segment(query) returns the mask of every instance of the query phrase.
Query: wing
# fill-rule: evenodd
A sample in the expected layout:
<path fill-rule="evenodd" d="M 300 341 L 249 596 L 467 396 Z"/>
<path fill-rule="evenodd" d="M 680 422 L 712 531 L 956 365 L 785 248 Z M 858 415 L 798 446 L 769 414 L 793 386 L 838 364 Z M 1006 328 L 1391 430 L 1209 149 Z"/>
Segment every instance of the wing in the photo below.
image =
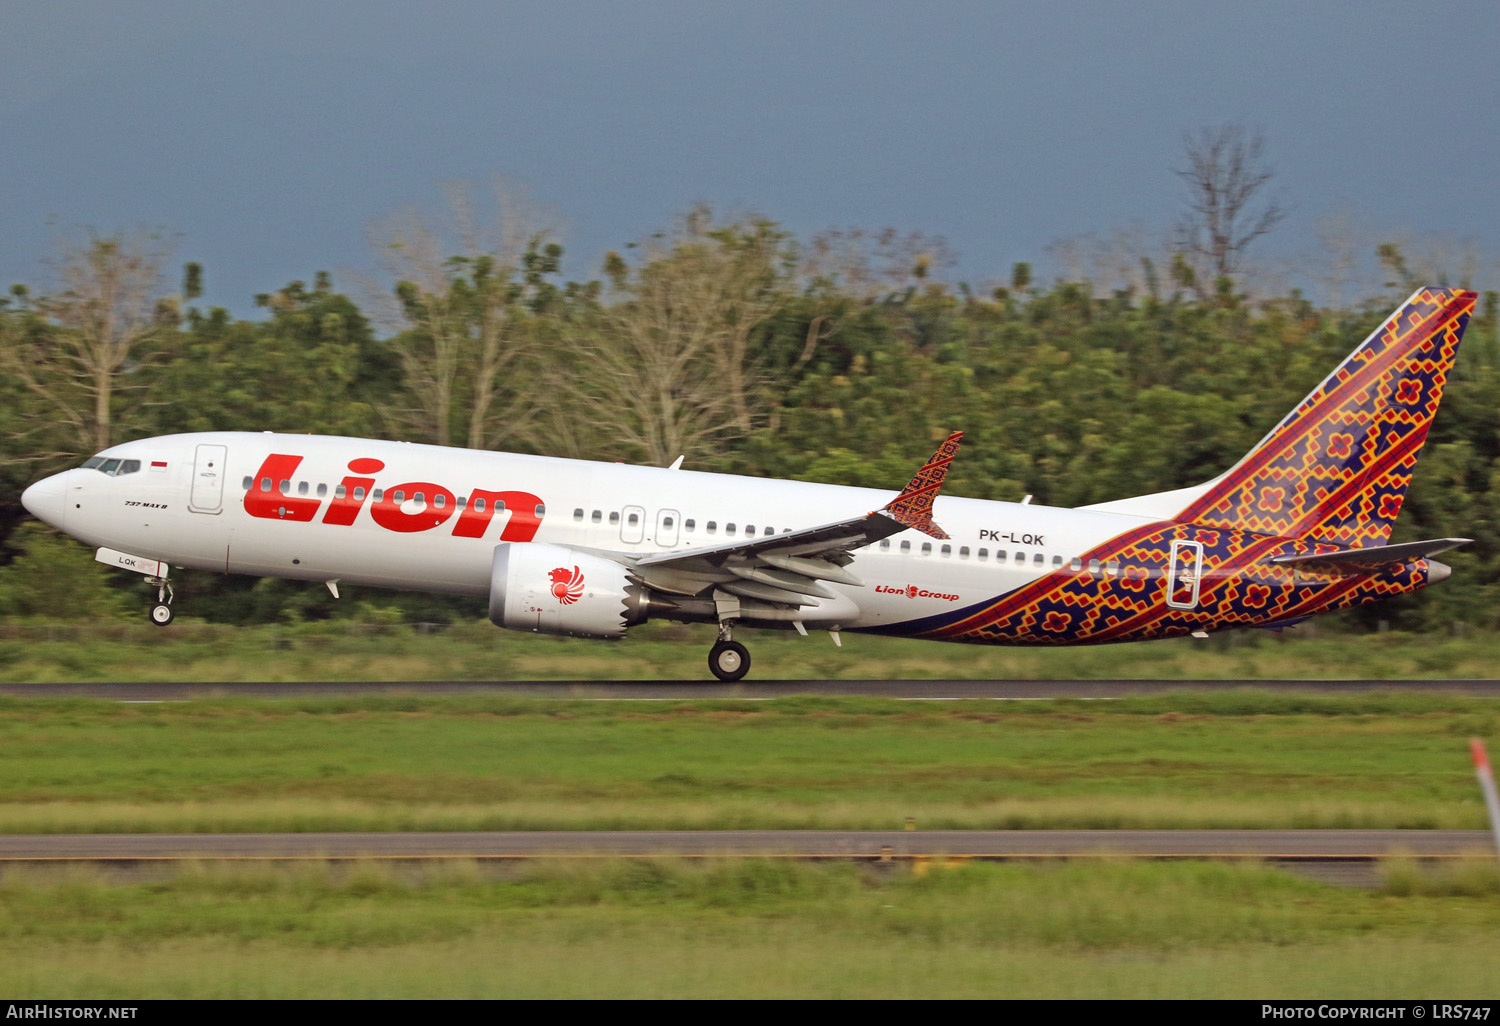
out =
<path fill-rule="evenodd" d="M 911 528 L 943 540 L 949 537 L 934 521 L 931 510 L 961 441 L 962 431 L 950 435 L 896 498 L 879 510 L 845 520 L 766 537 L 701 548 L 656 554 L 634 561 L 634 571 L 650 588 L 676 595 L 701 595 L 711 590 L 792 607 L 817 604 L 817 599 L 837 597 L 823 581 L 862 587 L 863 582 L 843 568 L 852 561 L 854 550 Z"/>

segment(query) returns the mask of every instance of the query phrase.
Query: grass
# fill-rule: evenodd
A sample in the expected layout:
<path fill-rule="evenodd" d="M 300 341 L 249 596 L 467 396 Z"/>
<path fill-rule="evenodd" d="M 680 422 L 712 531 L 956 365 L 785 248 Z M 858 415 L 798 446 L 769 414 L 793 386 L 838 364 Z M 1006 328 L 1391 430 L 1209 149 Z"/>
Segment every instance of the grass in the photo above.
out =
<path fill-rule="evenodd" d="M 706 656 L 711 630 L 650 622 L 616 643 L 503 632 L 484 620 L 438 628 L 349 621 L 274 627 L 234 627 L 206 624 L 184 616 L 165 631 L 143 623 L 86 624 L 14 623 L 0 627 L 0 682 L 107 681 L 334 681 L 707 679 Z M 1206 639 L 1050 649 L 985 647 L 847 634 L 840 649 L 819 633 L 804 639 L 788 632 L 744 630 L 737 635 L 752 649 L 754 679 L 1352 679 L 1491 678 L 1500 666 L 1500 634 L 1440 636 L 1328 634 L 1305 625 L 1278 636 L 1259 631 L 1231 632 Z"/>
<path fill-rule="evenodd" d="M 1500 951 L 1490 942 L 1500 924 L 1500 877 L 1492 863 L 1466 868 L 1460 888 L 1401 884 L 1364 892 L 1325 886 L 1251 864 L 1117 862 L 1037 865 L 968 864 L 924 875 L 850 863 L 607 861 L 529 863 L 496 880 L 471 863 L 402 872 L 376 866 L 199 867 L 150 883 L 111 883 L 86 871 L 7 873 L 0 881 L 0 991 L 11 997 L 181 998 L 704 997 L 934 998 L 949 997 L 1464 998 L 1488 995 L 1500 973 Z"/>
<path fill-rule="evenodd" d="M 1486 998 L 1500 975 L 1500 874 L 1492 861 L 1462 863 L 1437 874 L 1391 859 L 1378 890 L 1338 889 L 1251 864 L 1098 860 L 915 869 L 770 860 L 607 860 L 536 861 L 496 872 L 478 864 L 193 864 L 129 883 L 87 869 L 0 868 L 0 993 L 10 998 L 1082 998 Z M 1500 710 L 1487 700 L 1404 694 L 1311 697 L 1234 689 L 1109 701 L 911 703 L 863 698 L 608 703 L 479 696 L 371 696 L 284 700 L 222 698 L 148 706 L 70 699 L 0 699 L 0 832 L 810 827 L 899 828 L 909 815 L 924 829 L 1018 827 L 1481 827 L 1486 823 L 1468 759 L 1467 737 L 1500 738 Z M 355 678 L 416 679 L 501 666 L 505 675 L 587 677 L 583 662 L 633 649 L 510 635 L 470 624 L 440 637 L 194 629 L 156 646 L 154 634 L 0 641 L 0 665 L 39 660 L 61 679 L 199 679 L 207 667 L 243 679 L 295 679 L 331 665 Z M 1212 675 L 1173 649 L 1171 665 L 1189 676 L 1247 676 L 1237 659 L 1284 676 L 1371 661 L 1399 669 L 1422 654 L 1411 640 L 1387 636 L 1310 640 L 1293 660 L 1279 642 L 1223 651 Z M 1121 651 L 1142 674 L 1165 646 L 1018 654 L 850 637 L 855 676 L 901 675 L 903 652 L 1043 660 Z M 695 647 L 648 635 L 645 662 L 608 664 L 622 676 L 661 676 Z M 1460 668 L 1488 657 L 1488 640 L 1447 639 L 1435 664 Z M 790 660 L 816 639 L 770 638 L 767 652 Z"/>
<path fill-rule="evenodd" d="M 768 701 L 598 702 L 482 696 L 370 696 L 279 700 L 221 699 L 149 705 L 97 701 L 0 698 L 0 831 L 34 832 L 610 829 L 898 828 L 911 816 L 922 829 L 1263 827 L 1484 828 L 1486 820 L 1470 768 L 1467 738 L 1500 736 L 1500 710 L 1487 700 L 1425 695 L 1354 695 L 1326 698 L 1237 691 L 1098 701 L 915 703 L 863 698 L 791 698 Z"/>

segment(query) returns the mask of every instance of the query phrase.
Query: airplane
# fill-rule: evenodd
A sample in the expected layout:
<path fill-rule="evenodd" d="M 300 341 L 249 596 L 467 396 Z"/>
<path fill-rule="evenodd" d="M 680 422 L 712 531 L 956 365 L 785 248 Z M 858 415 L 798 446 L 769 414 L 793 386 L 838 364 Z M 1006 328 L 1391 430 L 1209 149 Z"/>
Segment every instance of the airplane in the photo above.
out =
<path fill-rule="evenodd" d="M 177 568 L 323 582 L 336 598 L 341 583 L 485 597 L 494 624 L 515 630 L 610 639 L 653 617 L 717 627 L 708 665 L 719 680 L 738 681 L 749 671 L 750 653 L 733 637 L 738 628 L 826 629 L 837 644 L 844 630 L 977 644 L 1060 645 L 1197 636 L 1240 626 L 1279 629 L 1323 612 L 1375 602 L 1444 580 L 1451 569 L 1431 557 L 1468 542 L 1460 537 L 1387 544 L 1475 302 L 1473 291 L 1420 288 L 1231 469 L 1197 486 L 1070 509 L 939 495 L 963 433 L 951 434 L 897 495 L 870 489 L 687 471 L 583 461 L 356 438 L 245 432 L 198 432 L 126 441 L 28 487 L 21 498 L 28 512 L 97 550 L 97 560 L 145 575 L 158 592 L 149 619 L 165 627 L 174 617 L 170 571 Z"/>

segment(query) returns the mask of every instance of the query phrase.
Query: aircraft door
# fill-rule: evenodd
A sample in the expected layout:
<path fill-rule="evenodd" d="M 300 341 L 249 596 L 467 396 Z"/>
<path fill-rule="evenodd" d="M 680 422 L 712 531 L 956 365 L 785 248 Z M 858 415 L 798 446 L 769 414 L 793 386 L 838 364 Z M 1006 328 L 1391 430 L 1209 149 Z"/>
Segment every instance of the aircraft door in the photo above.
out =
<path fill-rule="evenodd" d="M 1180 609 L 1195 609 L 1198 605 L 1203 558 L 1203 545 L 1195 541 L 1173 541 L 1171 548 L 1170 562 L 1167 583 L 1167 595 L 1166 604 L 1170 607 Z"/>
<path fill-rule="evenodd" d="M 643 541 L 645 530 L 645 510 L 641 506 L 627 505 L 622 509 L 621 528 L 621 541 L 627 544 L 638 544 Z"/>
<path fill-rule="evenodd" d="M 656 530 L 654 538 L 656 544 L 662 547 L 674 547 L 677 543 L 680 527 L 680 516 L 677 510 L 664 509 L 659 511 L 656 523 Z"/>
<path fill-rule="evenodd" d="M 216 515 L 222 511 L 222 500 L 227 450 L 226 445 L 200 444 L 196 448 L 189 502 L 189 511 Z"/>

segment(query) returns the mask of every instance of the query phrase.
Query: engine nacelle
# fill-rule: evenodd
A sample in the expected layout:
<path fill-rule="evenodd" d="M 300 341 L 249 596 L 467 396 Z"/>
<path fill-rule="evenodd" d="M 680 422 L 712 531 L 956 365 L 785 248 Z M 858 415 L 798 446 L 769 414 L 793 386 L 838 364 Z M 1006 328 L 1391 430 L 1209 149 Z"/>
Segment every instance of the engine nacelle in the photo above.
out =
<path fill-rule="evenodd" d="M 625 635 L 626 628 L 646 620 L 648 601 L 647 589 L 632 581 L 625 566 L 607 558 L 552 544 L 503 542 L 494 549 L 489 604 L 490 619 L 499 626 L 517 630 L 596 638 L 617 638 Z"/>

